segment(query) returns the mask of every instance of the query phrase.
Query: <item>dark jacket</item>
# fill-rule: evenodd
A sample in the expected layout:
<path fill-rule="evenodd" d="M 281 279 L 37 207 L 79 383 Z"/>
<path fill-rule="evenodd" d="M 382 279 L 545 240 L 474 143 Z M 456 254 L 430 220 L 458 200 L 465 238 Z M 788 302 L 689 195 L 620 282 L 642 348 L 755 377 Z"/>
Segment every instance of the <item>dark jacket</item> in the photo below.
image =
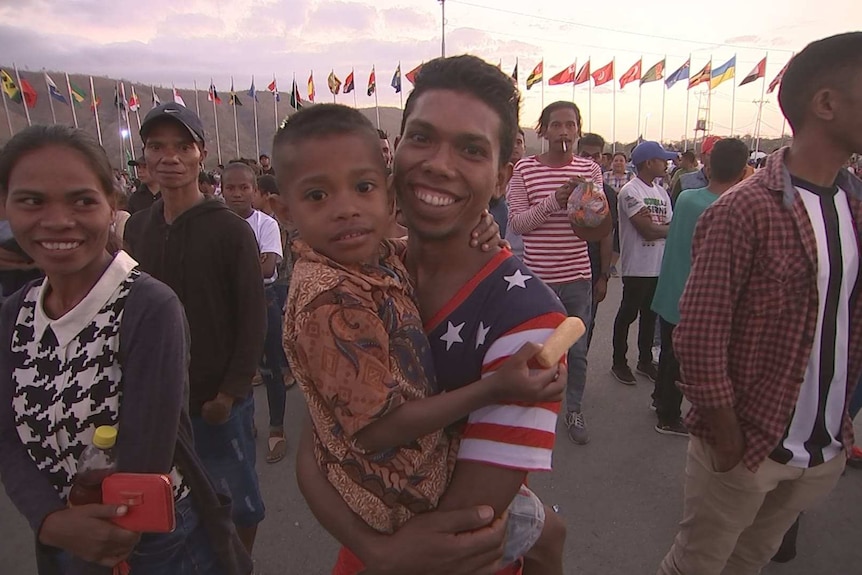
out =
<path fill-rule="evenodd" d="M 129 197 L 127 210 L 130 214 L 134 214 L 138 212 L 146 209 L 153 205 L 161 196 L 160 192 L 153 194 L 152 192 L 146 184 L 141 184 Z"/>
<path fill-rule="evenodd" d="M 160 283 L 143 274 L 133 285 L 125 304 L 120 329 L 120 360 L 123 370 L 122 393 L 117 446 L 118 472 L 166 473 L 175 462 L 190 488 L 194 504 L 225 573 L 231 575 L 246 575 L 251 572 L 251 561 L 237 535 L 230 517 L 229 500 L 219 497 L 194 451 L 191 424 L 185 406 L 189 385 L 177 381 L 177 374 L 185 375 L 188 362 L 188 334 L 176 296 Z M 7 369 L 0 369 L 0 475 L 9 498 L 38 534 L 47 515 L 66 508 L 47 475 L 39 470 L 18 436 L 11 405 L 15 386 L 12 375 L 11 339 L 24 297 L 33 282 L 9 298 L 0 312 L 0 365 Z M 36 541 L 36 558 L 39 575 L 53 575 L 61 573 L 56 561 L 56 549 L 41 544 Z M 112 570 L 72 558 L 71 575 L 108 575 Z M 165 425 L 152 425 L 155 420 Z M 169 420 L 177 425 L 166 425 Z"/>
<path fill-rule="evenodd" d="M 190 398 L 190 414 L 199 415 L 203 404 L 222 392 L 236 398 L 244 398 L 250 394 L 254 374 L 261 359 L 266 328 L 265 303 L 260 267 L 258 246 L 250 225 L 217 200 L 206 200 L 183 213 L 169 225 L 164 220 L 164 201 L 160 199 L 150 208 L 134 215 L 127 222 L 124 239 L 129 253 L 140 265 L 141 269 L 172 288 L 184 306 L 191 333 Z"/>

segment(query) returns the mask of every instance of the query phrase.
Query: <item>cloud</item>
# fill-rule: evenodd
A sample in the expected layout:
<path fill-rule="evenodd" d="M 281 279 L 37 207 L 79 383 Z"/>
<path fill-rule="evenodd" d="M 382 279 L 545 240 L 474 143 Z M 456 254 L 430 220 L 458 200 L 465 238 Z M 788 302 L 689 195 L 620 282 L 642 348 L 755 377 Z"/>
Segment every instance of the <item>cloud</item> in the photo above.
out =
<path fill-rule="evenodd" d="M 319 5 L 306 17 L 305 28 L 313 32 L 332 31 L 353 31 L 363 34 L 376 27 L 378 12 L 373 6 L 363 4 L 342 2 L 327 2 Z"/>

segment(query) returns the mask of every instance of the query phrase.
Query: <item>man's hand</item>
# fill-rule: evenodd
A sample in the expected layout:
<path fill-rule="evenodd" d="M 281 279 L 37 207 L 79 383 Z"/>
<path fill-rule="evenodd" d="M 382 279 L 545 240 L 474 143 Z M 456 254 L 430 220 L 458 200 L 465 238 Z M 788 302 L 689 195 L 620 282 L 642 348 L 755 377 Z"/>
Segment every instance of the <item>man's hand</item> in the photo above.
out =
<path fill-rule="evenodd" d="M 213 399 L 204 403 L 202 407 L 201 415 L 205 422 L 211 425 L 219 425 L 225 423 L 228 419 L 234 402 L 234 398 L 226 394 L 219 392 L 217 396 Z"/>
<path fill-rule="evenodd" d="M 741 429 L 737 425 L 735 430 L 729 430 L 730 435 L 725 437 L 723 441 L 718 445 L 712 447 L 715 459 L 714 466 L 716 472 L 723 473 L 731 470 L 739 464 L 744 455 L 746 447 L 745 439 Z"/>
<path fill-rule="evenodd" d="M 12 251 L 0 247 L 0 270 L 6 271 L 19 270 L 31 270 L 37 268 L 36 263 L 24 256 Z"/>
<path fill-rule="evenodd" d="M 560 209 L 567 209 L 568 202 L 569 198 L 577 185 L 583 181 L 577 178 L 570 178 L 567 182 L 560 186 L 555 192 L 555 198 Z"/>
<path fill-rule="evenodd" d="M 482 213 L 479 224 L 472 230 L 470 243 L 471 247 L 481 247 L 481 251 L 487 251 L 496 245 L 503 248 L 510 248 L 509 244 L 505 240 L 501 239 L 499 226 L 488 210 L 486 210 Z"/>
<path fill-rule="evenodd" d="M 139 540 L 140 534 L 125 530 L 113 524 L 109 519 L 124 515 L 127 511 L 126 506 L 91 504 L 73 507 L 54 512 L 46 517 L 38 534 L 38 539 L 42 544 L 62 549 L 86 561 L 108 567 L 113 567 L 129 557 Z"/>
<path fill-rule="evenodd" d="M 380 538 L 380 543 L 365 557 L 360 558 L 367 564 L 363 575 L 402 575 L 408 573 L 412 575 L 492 575 L 501 569 L 502 547 L 506 531 L 505 516 L 493 522 L 494 510 L 487 506 L 445 512 L 437 511 L 417 515 L 391 536 Z"/>
<path fill-rule="evenodd" d="M 607 292 L 608 282 L 606 274 L 601 274 L 594 283 L 593 290 L 593 299 L 595 303 L 600 303 L 606 298 Z"/>
<path fill-rule="evenodd" d="M 567 376 L 565 365 L 556 365 L 548 369 L 531 369 L 527 363 L 542 349 L 540 345 L 528 342 L 523 345 L 518 352 L 506 359 L 488 380 L 497 401 L 511 402 L 516 401 L 534 403 L 561 401 L 566 388 Z"/>

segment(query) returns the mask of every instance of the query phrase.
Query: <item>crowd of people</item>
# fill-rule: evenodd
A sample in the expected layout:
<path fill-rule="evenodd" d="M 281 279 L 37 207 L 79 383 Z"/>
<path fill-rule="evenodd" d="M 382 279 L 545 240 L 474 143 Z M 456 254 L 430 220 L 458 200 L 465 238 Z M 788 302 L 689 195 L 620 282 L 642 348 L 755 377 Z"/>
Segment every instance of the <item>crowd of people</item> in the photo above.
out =
<path fill-rule="evenodd" d="M 153 108 L 141 124 L 142 155 L 128 164 L 138 181 L 134 192 L 100 146 L 83 131 L 60 125 L 31 127 L 13 137 L 0 153 L 2 311 L 0 330 L 0 472 L 8 497 L 34 530 L 39 575 L 117 572 L 121 565 L 133 575 L 250 575 L 257 531 L 267 515 L 256 468 L 253 384 L 257 376 L 265 386 L 269 416 L 267 463 L 284 459 L 286 389 L 296 383 L 307 403 L 295 467 L 297 483 L 318 522 L 343 546 L 334 562 L 333 574 L 386 573 L 563 575 L 579 569 L 563 563 L 566 521 L 527 487 L 529 473 L 551 470 L 558 416 L 575 446 L 589 443 L 587 362 L 595 321 L 612 276 L 621 276 L 622 296 L 613 324 L 611 374 L 622 384 L 634 386 L 639 376 L 654 384 L 655 432 L 688 438 L 683 517 L 671 547 L 658 569 L 658 575 L 755 575 L 769 562 L 792 559 L 801 513 L 829 495 L 846 465 L 862 463 L 851 425 L 862 404 L 862 302 L 858 301 L 862 182 L 857 177 L 862 149 L 862 32 L 815 41 L 790 60 L 778 99 L 795 138 L 758 164 L 740 139 L 708 137 L 696 155 L 642 140 L 629 153 L 609 152 L 603 136 L 584 132 L 576 103 L 553 102 L 542 111 L 535 128 L 547 151 L 527 155 L 517 87 L 498 68 L 470 55 L 426 62 L 405 105 L 400 132 L 393 142 L 355 109 L 330 103 L 296 111 L 276 132 L 270 155 L 234 161 L 206 173 L 207 139 L 200 117 L 174 101 Z M 165 475 L 171 481 L 176 528 L 171 533 L 137 533 L 114 523 L 131 512 L 128 504 L 70 504 L 79 461 L 99 425 L 117 429 L 116 472 Z M 588 333 L 545 365 L 536 356 L 569 316 L 580 318 Z M 572 199 L 591 190 L 597 199 L 590 218 L 573 217 Z M 629 365 L 628 334 L 638 320 L 636 371 Z"/>

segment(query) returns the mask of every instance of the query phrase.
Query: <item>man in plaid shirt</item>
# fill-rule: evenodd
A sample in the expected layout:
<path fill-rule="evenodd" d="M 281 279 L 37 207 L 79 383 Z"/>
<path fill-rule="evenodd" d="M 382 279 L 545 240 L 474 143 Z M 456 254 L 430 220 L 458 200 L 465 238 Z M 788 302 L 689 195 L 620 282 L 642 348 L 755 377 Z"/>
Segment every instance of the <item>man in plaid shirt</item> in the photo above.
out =
<path fill-rule="evenodd" d="M 682 369 L 683 391 L 693 406 L 686 421 L 692 435 L 688 451 L 683 519 L 679 533 L 657 572 L 661 575 L 749 575 L 760 573 L 801 511 L 819 502 L 831 492 L 844 468 L 854 434 L 846 406 L 862 371 L 862 313 L 859 247 L 862 218 L 862 182 L 841 167 L 852 154 L 862 151 L 862 31 L 834 36 L 811 44 L 791 60 L 780 88 L 779 104 L 794 132 L 793 144 L 770 155 L 765 168 L 727 192 L 703 214 L 694 234 L 692 271 L 680 303 L 681 320 L 674 334 L 674 344 Z"/>

